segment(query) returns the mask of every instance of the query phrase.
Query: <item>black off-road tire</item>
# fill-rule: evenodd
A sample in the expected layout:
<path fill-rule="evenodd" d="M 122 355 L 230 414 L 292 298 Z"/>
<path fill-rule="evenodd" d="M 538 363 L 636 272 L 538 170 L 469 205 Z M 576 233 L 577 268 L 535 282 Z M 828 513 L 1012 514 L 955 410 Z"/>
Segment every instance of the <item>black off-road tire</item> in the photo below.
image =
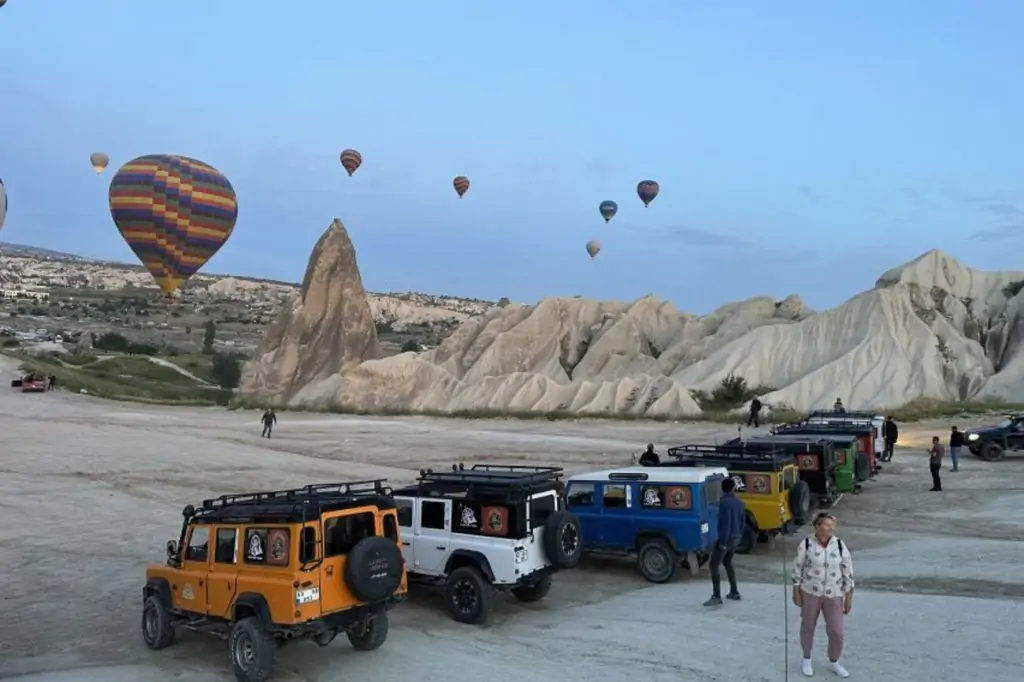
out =
<path fill-rule="evenodd" d="M 275 660 L 277 644 L 273 637 L 264 631 L 258 618 L 248 617 L 237 621 L 231 630 L 228 641 L 228 649 L 234 673 L 238 682 L 265 682 L 272 676 Z"/>
<path fill-rule="evenodd" d="M 789 492 L 789 505 L 792 516 L 792 522 L 794 526 L 802 526 L 807 524 L 810 519 L 812 503 L 812 497 L 809 485 L 804 480 L 797 480 Z"/>
<path fill-rule="evenodd" d="M 511 589 L 512 594 L 520 601 L 526 603 L 533 603 L 542 600 L 550 591 L 552 584 L 552 575 L 545 575 L 540 581 L 527 585 L 519 586 Z"/>
<path fill-rule="evenodd" d="M 578 517 L 566 510 L 558 510 L 549 516 L 544 525 L 543 545 L 548 559 L 555 568 L 562 569 L 568 569 L 575 568 L 582 559 L 583 549 L 581 525 Z"/>
<path fill-rule="evenodd" d="M 147 647 L 153 650 L 164 649 L 173 643 L 175 634 L 170 612 L 163 600 L 158 595 L 154 594 L 146 598 L 144 602 L 142 617 L 142 632 L 144 641 Z"/>
<path fill-rule="evenodd" d="M 754 550 L 757 543 L 758 533 L 748 521 L 744 526 L 741 537 L 736 547 L 735 552 L 744 555 L 749 554 Z"/>
<path fill-rule="evenodd" d="M 983 460 L 992 462 L 1004 459 L 1005 455 L 1004 449 L 998 443 L 986 443 L 981 449 L 980 456 Z"/>
<path fill-rule="evenodd" d="M 871 471 L 869 458 L 865 453 L 861 452 L 856 455 L 854 468 L 855 480 L 862 483 L 868 481 L 872 473 Z"/>
<path fill-rule="evenodd" d="M 394 595 L 401 583 L 404 563 L 403 555 L 395 542 L 382 537 L 369 537 L 359 541 L 349 553 L 344 571 L 344 581 L 349 590 L 356 598 L 365 603 L 374 603 L 383 601 Z"/>
<path fill-rule="evenodd" d="M 639 571 L 649 581 L 655 583 L 666 583 L 674 578 L 681 563 L 675 552 L 666 540 L 660 539 L 648 539 L 643 541 L 639 548 L 637 559 Z"/>
<path fill-rule="evenodd" d="M 353 648 L 359 651 L 372 651 L 383 645 L 387 638 L 389 629 L 389 620 L 387 611 L 380 611 L 367 619 L 365 623 L 355 627 L 346 633 Z"/>
<path fill-rule="evenodd" d="M 444 594 L 446 607 L 453 620 L 464 623 L 478 625 L 485 624 L 491 616 L 494 590 L 492 585 L 476 566 L 464 566 L 454 570 L 447 578 Z"/>

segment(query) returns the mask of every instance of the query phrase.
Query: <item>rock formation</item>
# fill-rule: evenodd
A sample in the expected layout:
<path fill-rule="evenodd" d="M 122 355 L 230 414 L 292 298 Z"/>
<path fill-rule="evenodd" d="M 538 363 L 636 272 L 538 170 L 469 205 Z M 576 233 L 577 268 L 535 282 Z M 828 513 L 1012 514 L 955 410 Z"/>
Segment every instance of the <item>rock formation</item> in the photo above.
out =
<path fill-rule="evenodd" d="M 241 396 L 274 404 L 283 404 L 293 400 L 305 387 L 340 377 L 363 362 L 379 356 L 378 342 L 374 320 L 359 271 L 354 248 L 342 222 L 336 218 L 314 246 L 299 294 L 270 326 L 253 359 L 244 368 L 239 390 Z"/>

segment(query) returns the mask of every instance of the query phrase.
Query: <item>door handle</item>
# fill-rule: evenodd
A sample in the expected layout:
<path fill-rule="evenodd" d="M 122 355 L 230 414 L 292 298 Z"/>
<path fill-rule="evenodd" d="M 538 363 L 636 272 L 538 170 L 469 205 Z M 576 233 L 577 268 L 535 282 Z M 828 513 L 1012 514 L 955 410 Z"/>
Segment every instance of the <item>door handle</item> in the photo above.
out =
<path fill-rule="evenodd" d="M 201 588 L 204 584 L 203 580 L 199 580 L 198 583 Z"/>
<path fill-rule="evenodd" d="M 448 548 L 445 546 L 436 546 L 436 549 L 441 550 L 445 550 Z"/>
<path fill-rule="evenodd" d="M 401 542 L 402 546 L 410 546 L 410 542 L 406 541 Z"/>

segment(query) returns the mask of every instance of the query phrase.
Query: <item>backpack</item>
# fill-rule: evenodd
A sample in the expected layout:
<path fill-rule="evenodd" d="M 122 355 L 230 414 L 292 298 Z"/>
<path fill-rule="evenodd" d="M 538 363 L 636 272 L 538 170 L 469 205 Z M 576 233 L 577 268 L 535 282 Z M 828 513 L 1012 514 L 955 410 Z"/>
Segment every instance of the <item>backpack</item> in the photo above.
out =
<path fill-rule="evenodd" d="M 844 544 L 840 538 L 836 538 L 838 546 L 840 558 L 844 557 Z M 809 551 L 810 547 L 810 538 L 809 536 L 805 538 L 804 545 L 805 551 Z"/>

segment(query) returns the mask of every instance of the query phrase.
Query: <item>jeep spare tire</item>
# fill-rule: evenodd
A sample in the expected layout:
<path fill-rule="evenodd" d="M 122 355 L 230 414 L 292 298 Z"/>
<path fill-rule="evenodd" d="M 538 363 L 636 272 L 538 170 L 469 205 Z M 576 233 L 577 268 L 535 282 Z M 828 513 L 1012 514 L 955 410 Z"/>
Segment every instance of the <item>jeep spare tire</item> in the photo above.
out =
<path fill-rule="evenodd" d="M 543 545 L 549 561 L 553 566 L 559 569 L 568 569 L 576 567 L 582 558 L 583 548 L 580 520 L 573 514 L 565 510 L 559 510 L 550 515 L 544 525 Z"/>
<path fill-rule="evenodd" d="M 364 602 L 379 602 L 391 597 L 400 586 L 403 573 L 403 556 L 395 542 L 382 537 L 369 537 L 359 541 L 349 552 L 343 576 L 345 584 L 354 596 Z"/>
<path fill-rule="evenodd" d="M 858 482 L 864 482 L 868 481 L 871 475 L 870 465 L 868 456 L 865 453 L 861 452 L 856 455 L 855 462 L 855 477 Z"/>
<path fill-rule="evenodd" d="M 793 522 L 797 526 L 802 526 L 807 524 L 809 520 L 811 511 L 811 492 L 808 484 L 802 480 L 797 480 L 790 490 L 789 495 L 789 504 Z"/>

